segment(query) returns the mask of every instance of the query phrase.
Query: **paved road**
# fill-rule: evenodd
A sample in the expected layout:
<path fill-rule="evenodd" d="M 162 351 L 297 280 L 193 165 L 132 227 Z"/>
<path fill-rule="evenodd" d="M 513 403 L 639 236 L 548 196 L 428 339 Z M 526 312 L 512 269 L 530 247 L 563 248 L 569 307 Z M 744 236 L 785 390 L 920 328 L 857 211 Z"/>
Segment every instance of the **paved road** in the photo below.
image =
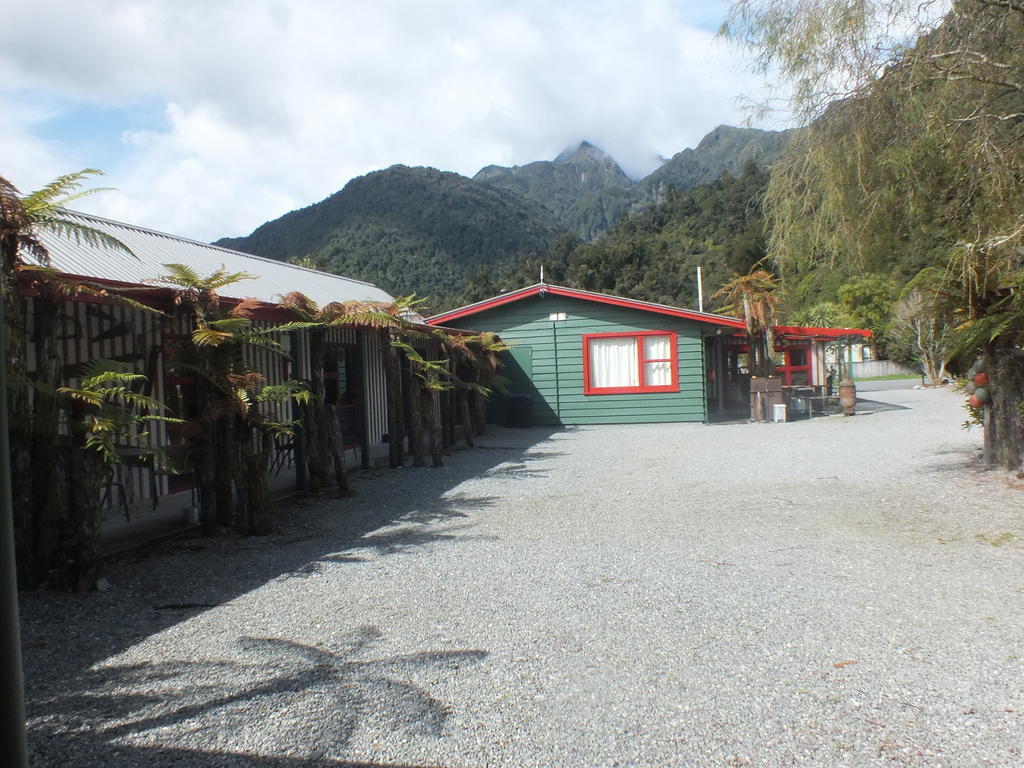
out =
<path fill-rule="evenodd" d="M 362 477 L 357 498 L 301 506 L 282 516 L 282 533 L 268 539 L 179 542 L 111 569 L 112 590 L 84 596 L 26 594 L 23 608 L 34 765 L 484 766 L 1020 766 L 1024 741 L 1024 525 L 1021 494 L 1003 475 L 975 470 L 979 435 L 961 430 L 960 400 L 947 391 L 900 389 L 883 393 L 892 408 L 849 419 L 834 417 L 789 424 L 586 427 L 562 432 L 502 431 L 440 470 L 405 470 Z"/>

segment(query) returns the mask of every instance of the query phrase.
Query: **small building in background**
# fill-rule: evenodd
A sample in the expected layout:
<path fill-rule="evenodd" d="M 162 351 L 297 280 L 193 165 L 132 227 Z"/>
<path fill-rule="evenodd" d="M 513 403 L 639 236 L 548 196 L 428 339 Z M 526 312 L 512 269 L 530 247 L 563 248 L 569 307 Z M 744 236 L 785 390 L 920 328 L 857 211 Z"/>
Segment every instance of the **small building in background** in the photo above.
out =
<path fill-rule="evenodd" d="M 537 284 L 430 317 L 431 324 L 497 333 L 510 349 L 504 356 L 507 389 L 505 410 L 511 398 L 520 410 L 529 397 L 529 422 L 540 425 L 671 422 L 703 422 L 750 412 L 750 374 L 746 367 L 747 345 L 744 322 L 737 318 L 542 283 Z M 841 370 L 830 371 L 827 349 L 871 337 L 871 332 L 863 329 L 834 329 L 785 326 L 776 328 L 774 350 L 777 376 L 792 395 L 799 394 L 810 410 L 810 397 L 827 398 L 830 384 L 837 385 Z M 495 419 L 503 417 L 501 402 L 491 412 Z"/>
<path fill-rule="evenodd" d="M 531 398 L 530 422 L 540 425 L 665 422 L 702 422 L 708 419 L 707 360 L 709 343 L 742 330 L 743 322 L 734 318 L 541 283 L 428 318 L 431 324 L 497 333 L 510 348 L 504 357 L 508 395 Z"/>

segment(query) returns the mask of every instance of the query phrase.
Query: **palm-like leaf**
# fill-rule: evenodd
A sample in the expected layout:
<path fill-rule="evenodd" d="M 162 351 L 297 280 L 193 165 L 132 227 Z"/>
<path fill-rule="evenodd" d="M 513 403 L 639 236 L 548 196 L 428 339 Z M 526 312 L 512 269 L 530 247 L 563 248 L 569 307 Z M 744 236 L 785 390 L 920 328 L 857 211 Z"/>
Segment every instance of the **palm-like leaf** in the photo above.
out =
<path fill-rule="evenodd" d="M 17 268 L 18 272 L 29 276 L 34 287 L 43 295 L 50 295 L 62 300 L 72 300 L 83 298 L 98 299 L 140 311 L 159 314 L 158 310 L 106 285 L 99 283 L 68 278 L 53 267 L 29 264 L 18 264 Z"/>
<path fill-rule="evenodd" d="M 0 177 L 0 236 L 12 239 L 18 250 L 27 251 L 39 264 L 47 265 L 51 262 L 49 252 L 38 236 L 39 231 L 46 230 L 65 238 L 134 255 L 127 245 L 110 234 L 79 221 L 66 209 L 70 203 L 89 195 L 105 190 L 105 188 L 79 189 L 89 177 L 103 174 L 97 169 L 86 169 L 61 176 L 40 189 L 20 198 L 17 189 L 9 182 Z M 17 261 L 17 253 L 8 256 Z"/>

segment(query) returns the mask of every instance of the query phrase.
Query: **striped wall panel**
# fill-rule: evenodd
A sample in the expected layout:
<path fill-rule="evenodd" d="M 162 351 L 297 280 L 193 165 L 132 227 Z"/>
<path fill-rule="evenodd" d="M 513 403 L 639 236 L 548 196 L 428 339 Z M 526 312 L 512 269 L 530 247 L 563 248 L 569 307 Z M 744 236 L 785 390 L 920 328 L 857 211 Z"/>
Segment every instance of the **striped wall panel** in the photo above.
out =
<path fill-rule="evenodd" d="M 384 375 L 384 346 L 387 342 L 384 334 L 366 330 L 365 337 L 363 368 L 364 376 L 363 384 L 365 396 L 367 440 L 371 446 L 383 444 L 383 436 L 387 433 L 387 400 L 386 381 Z"/>

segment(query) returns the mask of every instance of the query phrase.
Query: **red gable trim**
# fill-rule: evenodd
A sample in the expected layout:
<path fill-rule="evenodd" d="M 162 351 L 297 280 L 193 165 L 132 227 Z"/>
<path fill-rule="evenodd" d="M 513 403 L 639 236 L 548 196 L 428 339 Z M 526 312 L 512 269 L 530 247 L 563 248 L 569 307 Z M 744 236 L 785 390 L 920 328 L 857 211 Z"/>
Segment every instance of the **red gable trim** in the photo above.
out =
<path fill-rule="evenodd" d="M 859 336 L 873 338 L 873 332 L 867 329 L 826 328 L 816 327 L 785 326 L 775 326 L 775 333 L 780 336 L 814 337 L 826 339 L 834 339 L 846 336 Z"/>
<path fill-rule="evenodd" d="M 738 319 L 646 302 L 622 298 L 604 294 L 544 284 L 538 284 L 430 317 L 426 321 L 432 325 L 440 325 L 529 297 L 547 294 L 579 299 L 693 320 L 699 322 L 741 329 L 745 327 L 744 322 Z"/>

